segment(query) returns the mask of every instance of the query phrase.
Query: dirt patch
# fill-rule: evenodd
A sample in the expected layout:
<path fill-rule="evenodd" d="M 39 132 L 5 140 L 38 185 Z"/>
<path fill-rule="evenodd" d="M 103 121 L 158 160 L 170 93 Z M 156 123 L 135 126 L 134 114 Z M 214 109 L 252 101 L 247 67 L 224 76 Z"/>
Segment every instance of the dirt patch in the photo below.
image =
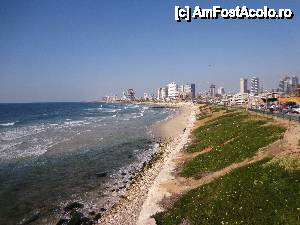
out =
<path fill-rule="evenodd" d="M 159 204 L 162 208 L 166 209 L 171 208 L 174 204 L 180 197 L 181 195 L 179 194 L 175 194 L 171 196 L 166 197 L 168 196 L 165 196 Z"/>
<path fill-rule="evenodd" d="M 191 225 L 191 223 L 186 219 L 185 219 L 178 225 Z"/>
<path fill-rule="evenodd" d="M 191 152 L 191 153 L 186 151 L 179 153 L 179 154 L 175 160 L 175 162 L 180 163 L 185 162 L 194 158 L 200 155 L 210 152 L 212 149 L 210 146 L 209 148 L 205 148 L 205 149 L 199 152 Z"/>

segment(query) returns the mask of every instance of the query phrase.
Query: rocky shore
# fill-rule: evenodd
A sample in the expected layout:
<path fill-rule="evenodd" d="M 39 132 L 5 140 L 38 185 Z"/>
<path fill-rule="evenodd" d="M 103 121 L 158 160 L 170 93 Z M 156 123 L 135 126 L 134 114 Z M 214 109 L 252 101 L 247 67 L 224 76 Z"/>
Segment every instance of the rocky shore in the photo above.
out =
<path fill-rule="evenodd" d="M 162 181 L 170 176 L 173 168 L 172 161 L 177 153 L 182 149 L 187 142 L 195 120 L 196 113 L 196 109 L 193 105 L 182 104 L 176 106 L 179 107 L 179 113 L 173 118 L 160 124 L 158 128 L 160 135 L 164 141 L 160 145 L 160 149 L 153 156 L 149 163 L 143 167 L 142 171 L 133 179 L 130 186 L 124 195 L 122 195 L 120 201 L 108 210 L 102 213 L 98 221 L 98 224 L 115 224 L 129 225 L 140 224 L 156 224 L 150 217 L 154 213 L 160 209 L 157 203 L 163 198 L 166 193 L 158 188 L 159 185 Z"/>
<path fill-rule="evenodd" d="M 111 193 L 113 197 L 106 204 L 93 207 L 87 205 L 83 205 L 79 198 L 62 206 L 61 218 L 54 221 L 44 220 L 45 224 L 62 225 L 84 225 L 101 224 L 110 225 L 120 224 L 125 225 L 144 224 L 156 224 L 150 218 L 152 214 L 160 210 L 157 203 L 163 198 L 166 193 L 158 188 L 160 183 L 165 179 L 169 179 L 173 168 L 172 161 L 177 153 L 182 149 L 187 142 L 196 117 L 196 107 L 188 103 L 161 105 L 157 107 L 177 107 L 177 114 L 172 118 L 154 125 L 153 129 L 156 133 L 155 137 L 159 137 L 156 141 L 159 146 L 148 162 L 143 164 L 141 168 L 137 171 L 133 169 L 126 171 L 121 171 L 121 181 L 113 186 L 108 187 L 107 191 Z M 23 224 L 34 224 L 34 220 L 39 218 L 39 211 L 37 213 L 25 219 Z M 103 178 L 108 176 L 105 171 L 100 173 L 95 174 L 95 176 Z"/>

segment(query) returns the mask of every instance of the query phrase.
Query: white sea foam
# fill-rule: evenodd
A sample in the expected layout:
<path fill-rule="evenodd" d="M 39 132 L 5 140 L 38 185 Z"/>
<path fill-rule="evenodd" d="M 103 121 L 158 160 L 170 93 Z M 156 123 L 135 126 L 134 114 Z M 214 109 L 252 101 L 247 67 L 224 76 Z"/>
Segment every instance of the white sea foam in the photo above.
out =
<path fill-rule="evenodd" d="M 100 112 L 98 111 L 102 112 L 112 113 L 123 110 L 121 109 L 116 109 L 104 108 L 101 107 L 97 108 L 88 108 L 84 110 L 89 111 Z"/>
<path fill-rule="evenodd" d="M 0 132 L 0 140 L 4 140 L 8 141 L 16 139 L 25 137 L 33 134 L 37 134 L 44 131 L 45 129 L 45 125 L 34 125 L 30 126 L 17 128 L 10 130 L 2 132 Z"/>
<path fill-rule="evenodd" d="M 132 109 L 141 107 L 139 105 L 135 105 L 131 104 L 127 106 L 127 108 L 131 108 Z"/>
<path fill-rule="evenodd" d="M 25 158 L 34 156 L 38 156 L 43 154 L 47 152 L 47 149 L 51 147 L 53 145 L 53 141 L 50 139 L 42 139 L 34 138 L 29 141 L 28 139 L 26 142 L 22 141 L 23 142 L 17 142 L 8 144 L 0 145 L 0 150 L 1 154 L 0 155 L 0 159 L 4 160 L 11 159 Z M 25 145 L 24 147 L 22 146 Z"/>
<path fill-rule="evenodd" d="M 6 123 L 0 124 L 0 126 L 11 126 L 15 125 L 16 122 L 8 122 L 10 123 Z"/>
<path fill-rule="evenodd" d="M 64 122 L 65 125 L 74 126 L 80 125 L 86 122 L 87 121 L 82 120 L 78 120 L 76 121 L 72 121 Z"/>

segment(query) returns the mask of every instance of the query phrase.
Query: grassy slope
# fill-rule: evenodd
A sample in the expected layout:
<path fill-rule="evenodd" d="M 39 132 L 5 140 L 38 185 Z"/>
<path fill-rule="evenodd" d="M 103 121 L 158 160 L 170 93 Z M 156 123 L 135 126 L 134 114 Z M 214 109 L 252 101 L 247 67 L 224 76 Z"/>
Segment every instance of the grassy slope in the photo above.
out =
<path fill-rule="evenodd" d="M 172 208 L 164 212 L 156 214 L 154 217 L 158 225 L 176 225 L 186 220 L 191 224 L 206 224 L 210 225 L 219 224 L 300 224 L 300 172 L 298 169 L 290 170 L 286 170 L 281 167 L 283 165 L 280 160 L 275 163 L 270 163 L 266 164 L 265 161 L 258 162 L 250 166 L 240 168 L 210 183 L 186 193 L 178 200 Z M 249 120 L 249 115 L 230 111 L 229 114 L 220 117 L 202 127 L 195 130 L 193 142 L 187 150 L 192 152 L 201 151 L 209 146 L 213 148 L 211 152 L 201 155 L 187 162 L 184 166 L 182 173 L 185 176 L 195 176 L 202 172 L 218 170 L 235 162 L 239 162 L 254 155 L 258 149 L 271 143 L 280 137 L 285 129 L 274 125 L 266 125 L 267 120 Z"/>
<path fill-rule="evenodd" d="M 247 167 L 240 168 L 208 184 L 187 193 L 180 198 L 175 204 L 173 208 L 165 212 L 154 215 L 158 225 L 176 225 L 186 219 L 192 224 L 214 225 L 217 224 L 256 224 L 260 225 L 275 224 L 300 224 L 300 170 L 288 171 L 273 163 L 263 167 L 264 162 L 259 162 Z"/>
<path fill-rule="evenodd" d="M 181 175 L 186 176 L 195 176 L 205 172 L 218 170 L 237 162 L 239 162 L 249 157 L 254 156 L 258 149 L 264 147 L 278 139 L 286 129 L 273 125 L 264 125 L 268 121 L 266 120 L 249 119 L 249 115 L 241 113 L 229 113 L 216 119 L 210 123 L 193 131 L 195 137 L 192 144 L 188 147 L 188 151 L 194 152 L 203 150 L 208 147 L 214 148 L 208 153 L 199 156 L 185 163 Z"/>

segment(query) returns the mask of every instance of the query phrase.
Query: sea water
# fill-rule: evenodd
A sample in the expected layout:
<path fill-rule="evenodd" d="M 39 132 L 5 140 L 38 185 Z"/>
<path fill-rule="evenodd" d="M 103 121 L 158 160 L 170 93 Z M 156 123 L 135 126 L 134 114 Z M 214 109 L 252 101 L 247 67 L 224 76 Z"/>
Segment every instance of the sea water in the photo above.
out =
<path fill-rule="evenodd" d="M 0 224 L 7 225 L 18 224 L 27 217 L 38 211 L 40 218 L 52 216 L 58 217 L 67 202 L 78 201 L 82 202 L 87 210 L 98 210 L 102 205 L 107 204 L 113 196 L 112 188 L 116 188 L 121 184 L 126 184 L 131 175 L 140 168 L 143 163 L 148 160 L 155 149 L 155 143 L 151 131 L 152 125 L 173 115 L 175 110 L 166 108 L 153 108 L 145 105 L 100 103 L 33 103 L 29 104 L 0 104 Z"/>

